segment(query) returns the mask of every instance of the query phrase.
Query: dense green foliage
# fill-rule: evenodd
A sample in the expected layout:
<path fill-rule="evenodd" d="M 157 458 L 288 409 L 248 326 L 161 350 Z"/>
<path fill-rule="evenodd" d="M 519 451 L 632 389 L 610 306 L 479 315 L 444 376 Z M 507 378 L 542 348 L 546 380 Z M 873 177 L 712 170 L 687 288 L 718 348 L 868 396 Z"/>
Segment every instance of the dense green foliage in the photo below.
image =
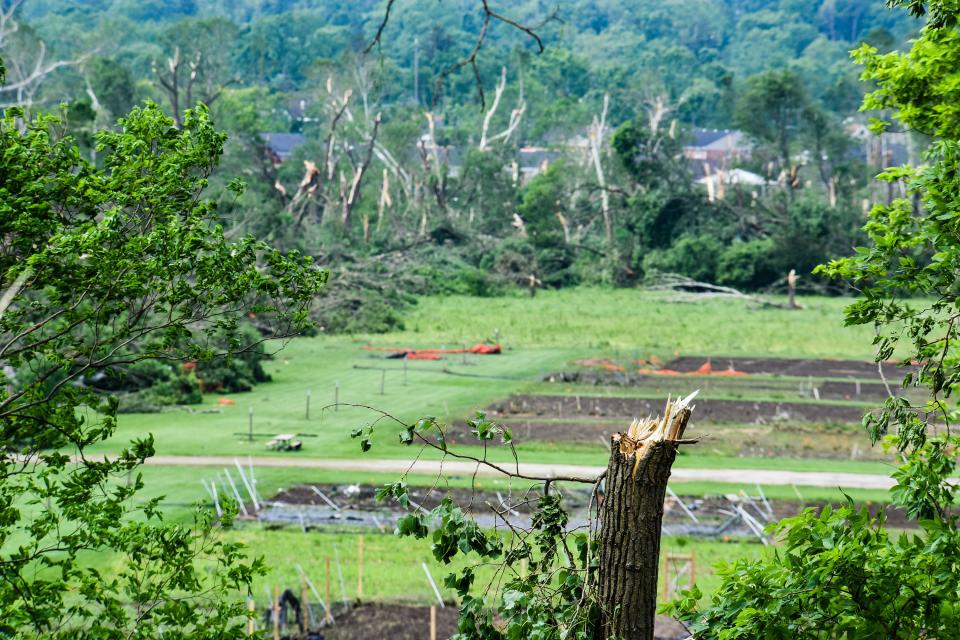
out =
<path fill-rule="evenodd" d="M 16 11 L 21 42 L 0 42 L 0 49 L 25 69 L 40 43 L 69 63 L 30 86 L 29 108 L 50 108 L 67 101 L 70 129 L 93 160 L 92 133 L 144 99 L 152 99 L 180 121 L 185 110 L 201 100 L 230 135 L 221 168 L 207 186 L 227 233 L 259 236 L 286 250 L 298 250 L 332 267 L 331 287 L 311 312 L 325 332 L 386 331 L 399 327 L 412 294 L 462 293 L 496 296 L 516 286 L 562 287 L 581 283 L 632 286 L 659 269 L 749 289 L 782 288 L 786 271 L 797 268 L 804 286 L 824 286 L 809 270 L 859 242 L 863 202 L 889 198 L 869 177 L 890 164 L 855 127 L 862 88 L 847 52 L 864 41 L 885 51 L 904 43 L 917 23 L 878 4 L 849 0 L 802 3 L 786 0 L 698 0 L 694 2 L 563 2 L 555 14 L 539 1 L 509 3 L 508 16 L 535 28 L 546 50 L 520 31 L 496 20 L 486 33 L 477 62 L 484 100 L 470 65 L 457 66 L 473 48 L 483 22 L 480 2 L 397 1 L 377 45 L 367 52 L 384 17 L 382 1 L 342 2 L 312 0 L 149 3 L 29 0 Z M 744 153 L 722 159 L 724 186 L 705 187 L 699 155 L 682 156 L 704 127 L 742 129 Z M 263 133 L 302 134 L 278 159 Z M 760 183 L 730 181 L 733 169 L 749 170 Z M 239 174 L 249 187 L 239 196 L 226 187 Z M 711 252 L 707 260 L 690 259 L 691 248 Z M 899 141 L 901 154 L 923 146 Z M 304 160 L 322 169 L 305 175 Z"/>
<path fill-rule="evenodd" d="M 198 510 L 193 527 L 163 523 L 156 499 L 137 501 L 142 482 L 137 469 L 153 451 L 153 437 L 141 434 L 120 455 L 91 459 L 85 453 L 115 432 L 118 400 L 90 385 L 102 376 L 151 376 L 171 363 L 206 363 L 246 351 L 266 338 L 289 335 L 306 325 L 306 307 L 326 278 L 307 258 L 285 254 L 249 237 L 226 241 L 211 201 L 199 197 L 221 153 L 224 136 L 213 128 L 204 108 L 186 112 L 181 130 L 153 104 L 131 112 L 115 129 L 96 135 L 100 166 L 84 161 L 56 118 L 24 119 L 21 110 L 9 109 L 0 124 L 0 233 L 5 239 L 0 255 L 0 273 L 5 284 L 0 321 L 3 385 L 0 396 L 0 634 L 28 638 L 227 638 L 244 636 L 242 593 L 262 570 L 260 561 L 246 559 L 241 546 L 221 540 L 216 530 L 230 523 Z M 240 318 L 255 312 L 267 333 L 252 336 L 241 329 Z M 122 558 L 117 573 L 107 578 L 98 567 L 99 560 Z"/>
<path fill-rule="evenodd" d="M 882 54 L 867 45 L 856 52 L 866 78 L 878 83 L 878 89 L 866 97 L 865 108 L 892 110 L 899 122 L 937 137 L 924 166 L 889 169 L 880 179 L 905 185 L 908 196 L 873 208 L 866 228 L 871 244 L 852 257 L 835 260 L 821 270 L 832 276 L 849 280 L 860 290 L 861 299 L 847 308 L 847 323 L 875 325 L 877 360 L 890 358 L 895 350 L 909 344 L 907 363 L 920 362 L 919 372 L 905 376 L 903 385 L 919 385 L 929 392 L 929 401 L 918 406 L 892 395 L 881 408 L 863 420 L 874 442 L 882 439 L 901 454 L 903 462 L 894 473 L 893 501 L 921 524 L 922 532 L 892 536 L 883 529 L 883 521 L 850 504 L 835 511 L 809 511 L 776 527 L 785 545 L 773 559 L 757 562 L 740 561 L 724 569 L 725 582 L 701 611 L 697 589 L 670 608 L 690 621 L 696 638 L 960 638 L 960 573 L 960 531 L 957 516 L 949 512 L 956 493 L 953 481 L 960 440 L 949 430 L 957 415 L 950 398 L 960 378 L 956 345 L 958 299 L 956 285 L 958 246 L 956 201 L 960 201 L 960 131 L 956 126 L 954 62 L 960 55 L 955 25 L 957 10 L 938 3 L 924 32 L 908 52 Z M 922 3 L 911 3 L 913 11 L 922 8 Z M 876 121 L 877 129 L 889 123 Z"/>

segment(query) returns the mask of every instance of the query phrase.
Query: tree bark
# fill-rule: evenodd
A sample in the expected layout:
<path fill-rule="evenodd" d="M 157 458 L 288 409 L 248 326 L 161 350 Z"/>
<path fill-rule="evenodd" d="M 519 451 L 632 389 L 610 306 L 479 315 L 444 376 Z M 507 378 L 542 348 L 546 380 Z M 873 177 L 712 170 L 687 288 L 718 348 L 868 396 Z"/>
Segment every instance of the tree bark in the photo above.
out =
<path fill-rule="evenodd" d="M 600 510 L 598 593 L 601 616 L 598 639 L 653 640 L 658 588 L 658 574 L 663 504 L 669 476 L 680 444 L 694 442 L 681 439 L 691 412 L 690 397 L 672 404 L 668 403 L 664 418 L 635 422 L 627 433 L 615 434 L 605 480 L 604 497 Z"/>

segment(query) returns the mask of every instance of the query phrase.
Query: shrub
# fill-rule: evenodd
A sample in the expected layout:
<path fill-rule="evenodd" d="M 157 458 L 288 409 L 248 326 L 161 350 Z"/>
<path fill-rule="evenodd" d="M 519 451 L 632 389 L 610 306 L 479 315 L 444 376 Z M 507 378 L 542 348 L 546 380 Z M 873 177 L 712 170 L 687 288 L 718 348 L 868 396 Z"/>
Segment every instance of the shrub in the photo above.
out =
<path fill-rule="evenodd" d="M 771 239 L 760 239 L 743 242 L 736 242 L 726 248 L 720 255 L 717 261 L 716 276 L 718 283 L 740 288 L 756 288 L 766 285 L 775 280 L 779 276 L 777 266 L 777 247 Z"/>
<path fill-rule="evenodd" d="M 683 234 L 669 248 L 652 251 L 643 258 L 643 268 L 645 272 L 653 272 L 657 271 L 681 274 L 697 280 L 712 282 L 715 277 L 718 258 L 723 251 L 720 241 L 711 236 L 701 235 Z"/>

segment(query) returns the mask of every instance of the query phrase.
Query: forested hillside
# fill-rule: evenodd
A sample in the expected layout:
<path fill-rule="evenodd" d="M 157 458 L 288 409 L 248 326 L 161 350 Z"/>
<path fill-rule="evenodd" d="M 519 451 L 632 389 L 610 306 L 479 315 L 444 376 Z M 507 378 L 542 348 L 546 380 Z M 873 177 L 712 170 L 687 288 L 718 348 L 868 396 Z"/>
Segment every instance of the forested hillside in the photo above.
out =
<path fill-rule="evenodd" d="M 865 86 L 848 52 L 862 45 L 888 50 L 904 45 L 918 25 L 906 16 L 860 0 L 717 0 L 522 2 L 499 3 L 497 18 L 489 21 L 475 1 L 396 0 L 381 34 L 387 3 L 380 1 L 289 0 L 257 1 L 8 0 L 0 43 L 10 76 L 0 98 L 35 111 L 63 108 L 68 129 L 91 161 L 98 161 L 92 131 L 112 124 L 145 99 L 157 102 L 180 123 L 187 109 L 202 101 L 231 138 L 207 189 L 230 235 L 254 234 L 288 250 L 300 250 L 332 269 L 331 285 L 313 312 L 325 331 L 386 330 L 401 324 L 402 309 L 412 294 L 458 292 L 493 296 L 519 286 L 530 290 L 588 282 L 629 286 L 654 273 L 666 271 L 745 289 L 781 288 L 790 269 L 798 270 L 801 286 L 823 286 L 808 274 L 818 263 L 847 253 L 858 240 L 866 208 L 897 195 L 869 180 L 884 166 L 920 159 L 924 141 L 894 131 L 878 138 L 865 127 L 870 115 L 858 112 Z M 238 177 L 246 185 L 241 195 L 224 188 Z"/>

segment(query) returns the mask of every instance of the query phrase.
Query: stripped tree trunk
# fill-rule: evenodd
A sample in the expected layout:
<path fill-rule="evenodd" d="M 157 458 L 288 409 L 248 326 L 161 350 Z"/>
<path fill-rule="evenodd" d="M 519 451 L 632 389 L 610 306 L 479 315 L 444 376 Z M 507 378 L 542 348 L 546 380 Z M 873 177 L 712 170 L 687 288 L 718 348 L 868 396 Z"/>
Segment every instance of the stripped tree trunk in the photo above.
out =
<path fill-rule="evenodd" d="M 695 442 L 682 439 L 692 408 L 689 404 L 695 394 L 667 405 L 664 417 L 634 422 L 626 433 L 615 434 L 605 481 L 604 497 L 600 510 L 598 593 L 601 615 L 598 639 L 653 640 L 658 586 L 659 557 L 663 506 L 668 480 L 679 444 Z"/>

